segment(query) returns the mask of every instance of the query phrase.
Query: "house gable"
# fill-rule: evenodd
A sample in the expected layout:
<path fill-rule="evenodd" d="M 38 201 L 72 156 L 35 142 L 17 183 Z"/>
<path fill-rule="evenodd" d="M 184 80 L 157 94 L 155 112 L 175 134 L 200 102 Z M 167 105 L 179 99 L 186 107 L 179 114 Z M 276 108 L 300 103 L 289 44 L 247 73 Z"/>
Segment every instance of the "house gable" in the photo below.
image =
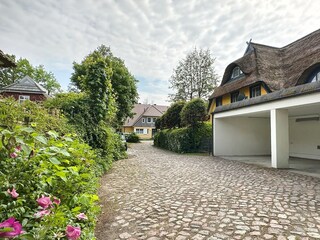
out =
<path fill-rule="evenodd" d="M 23 78 L 18 80 L 12 84 L 11 84 L 0 89 L 0 94 L 4 96 L 4 97 L 8 97 L 13 96 L 16 100 L 20 100 L 21 96 L 29 96 L 29 100 L 34 101 L 42 101 L 46 99 L 48 97 L 46 89 L 43 88 L 40 84 L 36 83 L 33 79 L 28 76 L 26 76 Z"/>

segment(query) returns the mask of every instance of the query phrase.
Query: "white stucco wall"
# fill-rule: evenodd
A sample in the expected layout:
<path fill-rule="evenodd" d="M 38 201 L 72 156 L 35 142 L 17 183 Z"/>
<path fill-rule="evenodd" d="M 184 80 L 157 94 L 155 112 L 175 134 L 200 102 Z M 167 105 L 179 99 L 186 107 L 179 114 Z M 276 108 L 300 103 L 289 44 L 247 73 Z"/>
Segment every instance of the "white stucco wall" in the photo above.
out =
<path fill-rule="evenodd" d="M 259 118 L 237 117 L 231 117 L 229 118 L 220 118 L 214 119 L 214 155 L 219 156 L 263 155 L 270 155 L 271 153 L 270 118 Z"/>
<path fill-rule="evenodd" d="M 295 157 L 307 158 L 314 159 L 320 159 L 320 149 L 317 149 L 318 144 L 320 147 L 320 121 L 316 121 L 296 122 L 296 118 L 289 118 L 289 152 L 290 156 Z"/>

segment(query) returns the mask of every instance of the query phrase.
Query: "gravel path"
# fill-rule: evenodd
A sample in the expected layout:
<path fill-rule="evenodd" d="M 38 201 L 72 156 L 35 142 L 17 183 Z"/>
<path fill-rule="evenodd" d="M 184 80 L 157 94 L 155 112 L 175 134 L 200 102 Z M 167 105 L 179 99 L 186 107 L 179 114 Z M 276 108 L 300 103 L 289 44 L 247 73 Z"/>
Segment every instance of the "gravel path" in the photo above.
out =
<path fill-rule="evenodd" d="M 158 149 L 148 143 L 133 144 L 129 150 L 130 158 L 116 162 L 111 172 L 105 175 L 102 181 L 100 193 L 102 212 L 97 227 L 96 234 L 97 240 L 109 240 L 126 239 L 133 240 L 144 239 L 151 240 L 170 239 L 181 240 L 190 239 L 194 240 L 235 239 L 320 239 L 320 179 L 305 176 L 288 172 L 284 170 L 269 169 L 233 161 L 205 156 L 181 155 Z"/>

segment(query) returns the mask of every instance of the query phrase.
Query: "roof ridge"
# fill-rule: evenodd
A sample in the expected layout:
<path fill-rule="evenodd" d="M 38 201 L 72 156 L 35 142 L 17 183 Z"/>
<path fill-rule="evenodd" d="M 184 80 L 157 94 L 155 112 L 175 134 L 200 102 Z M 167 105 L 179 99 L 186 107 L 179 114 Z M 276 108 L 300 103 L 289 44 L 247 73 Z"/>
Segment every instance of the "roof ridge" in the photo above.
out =
<path fill-rule="evenodd" d="M 257 45 L 264 47 L 273 48 L 273 49 L 282 50 L 299 42 L 302 41 L 307 38 L 311 36 L 312 35 L 316 34 L 318 31 L 320 34 L 320 29 L 318 29 L 314 31 L 290 43 L 281 47 L 276 47 L 272 46 L 259 43 L 254 42 L 250 42 L 250 44 Z"/>
<path fill-rule="evenodd" d="M 150 105 L 149 104 L 145 104 L 143 105 L 148 105 L 148 107 L 144 109 L 144 110 L 137 119 L 132 125 L 133 126 L 142 118 L 144 113 L 150 108 Z"/>
<path fill-rule="evenodd" d="M 162 111 L 159 110 L 156 106 L 157 105 L 152 105 L 152 106 L 162 114 Z"/>

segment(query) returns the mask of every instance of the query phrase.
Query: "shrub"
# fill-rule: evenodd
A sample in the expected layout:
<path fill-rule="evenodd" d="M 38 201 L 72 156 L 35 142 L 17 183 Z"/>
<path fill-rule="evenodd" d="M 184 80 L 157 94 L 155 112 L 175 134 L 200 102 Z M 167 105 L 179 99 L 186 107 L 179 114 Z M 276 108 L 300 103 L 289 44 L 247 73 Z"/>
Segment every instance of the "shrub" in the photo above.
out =
<path fill-rule="evenodd" d="M 188 127 L 176 129 L 170 129 L 162 130 L 155 135 L 154 140 L 154 144 L 155 146 L 170 150 L 175 152 L 182 153 L 198 152 L 201 148 L 201 144 L 203 140 L 208 141 L 212 138 L 212 129 L 211 124 L 207 123 L 203 123 L 195 126 L 194 128 Z"/>
<path fill-rule="evenodd" d="M 63 237 L 66 233 L 66 226 L 71 226 L 81 228 L 81 239 L 94 239 L 94 229 L 96 218 L 99 208 L 97 204 L 98 198 L 96 194 L 98 185 L 98 177 L 105 167 L 99 165 L 99 156 L 87 145 L 76 139 L 71 135 L 61 136 L 52 130 L 43 135 L 30 127 L 16 126 L 10 131 L 6 129 L 0 129 L 0 136 L 2 140 L 0 144 L 0 209 L 0 223 L 11 217 L 15 218 L 23 227 L 22 239 L 54 239 L 58 236 Z"/>
<path fill-rule="evenodd" d="M 22 124 L 26 126 L 31 126 L 37 129 L 37 131 L 43 133 L 48 131 L 53 130 L 59 133 L 65 133 L 75 131 L 71 126 L 67 124 L 67 119 L 61 115 L 49 114 L 49 110 L 48 110 L 39 104 L 29 101 L 25 101 L 22 103 L 20 103 L 13 98 L 0 98 L 0 125 L 4 128 L 11 130 L 18 124 Z"/>
<path fill-rule="evenodd" d="M 181 120 L 180 113 L 184 106 L 185 106 L 185 102 L 181 101 L 175 103 L 173 103 L 163 115 L 159 118 L 157 120 L 155 124 L 156 129 L 165 129 L 170 128 L 181 127 Z"/>
<path fill-rule="evenodd" d="M 139 136 L 135 133 L 134 132 L 130 134 L 129 134 L 127 138 L 127 142 L 133 143 L 137 143 L 141 141 L 140 140 Z"/>
<path fill-rule="evenodd" d="M 121 141 L 117 135 L 107 122 L 108 121 L 99 121 L 97 124 L 97 119 L 90 106 L 89 99 L 87 95 L 82 93 L 66 93 L 62 94 L 58 94 L 55 98 L 46 101 L 45 106 L 53 111 L 57 110 L 64 114 L 79 136 L 88 144 L 93 148 L 99 150 L 101 154 L 115 159 L 115 160 L 126 157 L 125 151 L 122 147 Z"/>
<path fill-rule="evenodd" d="M 180 114 L 182 123 L 185 126 L 190 126 L 194 127 L 196 125 L 200 122 L 203 122 L 206 118 L 207 111 L 206 110 L 206 104 L 202 99 L 196 98 L 198 99 L 194 99 L 187 103 L 186 104 L 182 109 Z"/>

